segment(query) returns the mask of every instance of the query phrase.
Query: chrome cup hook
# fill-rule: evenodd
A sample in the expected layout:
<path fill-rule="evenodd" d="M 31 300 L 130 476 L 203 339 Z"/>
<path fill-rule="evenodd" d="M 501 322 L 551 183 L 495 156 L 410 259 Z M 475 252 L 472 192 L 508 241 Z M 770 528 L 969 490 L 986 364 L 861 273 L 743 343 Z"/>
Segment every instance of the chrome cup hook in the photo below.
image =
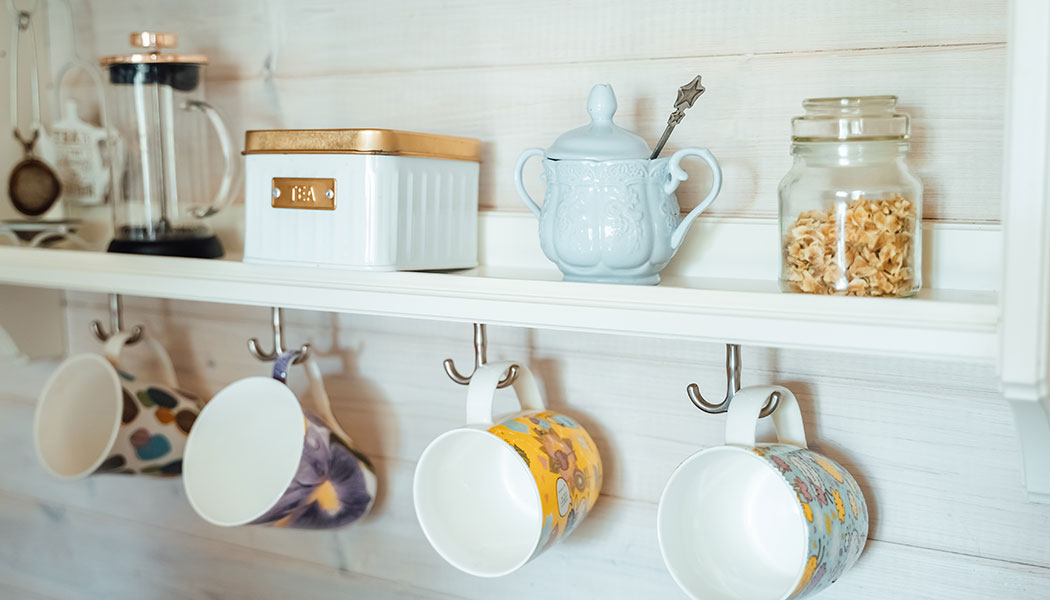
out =
<path fill-rule="evenodd" d="M 453 359 L 449 358 L 442 361 L 446 373 L 451 380 L 460 385 L 469 385 L 472 377 L 479 367 L 487 363 L 487 336 L 486 325 L 474 323 L 474 370 L 467 376 L 461 375 L 455 367 Z M 518 365 L 512 365 L 497 385 L 498 389 L 505 388 L 513 384 L 518 375 Z"/>
<path fill-rule="evenodd" d="M 271 320 L 273 336 L 273 351 L 262 351 L 258 338 L 252 338 L 247 342 L 249 350 L 254 357 L 263 361 L 273 361 L 281 354 L 285 352 L 283 327 L 282 318 L 282 309 L 275 306 L 272 310 Z M 294 360 L 292 364 L 300 364 L 309 357 L 311 348 L 309 344 L 303 344 L 298 351 L 298 355 Z"/>
<path fill-rule="evenodd" d="M 727 379 L 725 396 L 721 402 L 716 404 L 707 401 L 702 395 L 698 384 L 690 383 L 686 388 L 688 396 L 694 405 L 705 413 L 714 414 L 727 412 L 734 396 L 741 388 L 740 380 L 741 376 L 741 347 L 737 344 L 726 344 L 726 373 Z M 760 418 L 769 416 L 774 413 L 778 406 L 780 398 L 779 392 L 772 392 L 768 398 L 760 414 Z"/>
<path fill-rule="evenodd" d="M 118 294 L 109 294 L 109 307 L 110 329 L 108 333 L 100 321 L 94 320 L 90 325 L 91 330 L 95 337 L 104 343 L 115 334 L 124 330 L 123 309 L 122 296 Z M 143 326 L 137 325 L 132 328 L 132 334 L 127 340 L 126 344 L 133 344 L 137 342 L 141 339 L 143 332 Z"/>

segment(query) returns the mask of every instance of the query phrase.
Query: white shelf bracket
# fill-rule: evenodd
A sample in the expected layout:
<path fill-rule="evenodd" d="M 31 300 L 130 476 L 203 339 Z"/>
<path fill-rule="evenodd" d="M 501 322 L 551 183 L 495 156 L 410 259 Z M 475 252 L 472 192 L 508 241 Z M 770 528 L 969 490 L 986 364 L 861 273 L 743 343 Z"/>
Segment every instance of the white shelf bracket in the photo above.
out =
<path fill-rule="evenodd" d="M 1001 301 L 1000 373 L 1004 397 L 1012 409 L 1023 457 L 1023 471 L 1030 501 L 1050 503 L 1050 390 L 1048 386 L 1050 333 L 1050 35 L 1050 4 L 1044 0 L 1015 0 L 1011 3 L 1005 148 L 1003 210 L 1003 283 Z"/>

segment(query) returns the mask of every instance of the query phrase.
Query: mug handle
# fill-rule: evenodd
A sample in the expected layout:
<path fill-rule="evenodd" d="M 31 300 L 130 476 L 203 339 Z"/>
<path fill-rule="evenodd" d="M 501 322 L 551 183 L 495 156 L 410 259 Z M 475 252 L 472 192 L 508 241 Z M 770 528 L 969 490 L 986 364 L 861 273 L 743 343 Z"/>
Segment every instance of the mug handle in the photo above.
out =
<path fill-rule="evenodd" d="M 744 387 L 736 393 L 731 402 L 726 423 L 726 445 L 754 447 L 756 443 L 756 428 L 761 411 L 771 393 L 776 392 L 780 394 L 779 404 L 772 415 L 779 442 L 804 448 L 808 448 L 802 416 L 796 398 L 791 391 L 782 386 L 769 385 Z"/>
<path fill-rule="evenodd" d="M 492 405 L 497 387 L 504 373 L 517 363 L 506 361 L 485 364 L 479 367 L 472 376 L 468 387 L 466 421 L 467 425 L 493 426 Z M 534 376 L 528 368 L 518 364 L 518 375 L 513 384 L 521 409 L 541 411 L 546 408 Z"/>
<path fill-rule="evenodd" d="M 516 189 L 521 199 L 537 218 L 539 218 L 541 210 L 528 193 L 523 183 L 523 169 L 528 160 L 534 156 L 543 156 L 545 151 L 540 148 L 528 148 L 520 155 L 515 168 L 515 183 Z"/>
<path fill-rule="evenodd" d="M 305 395 L 309 398 L 310 407 L 325 423 L 330 429 L 343 437 L 347 443 L 352 444 L 352 439 L 339 424 L 331 407 L 331 403 L 324 384 L 323 377 L 318 364 L 313 358 L 309 357 L 303 363 L 308 379 L 308 387 Z M 274 379 L 287 385 L 288 370 L 301 353 L 298 349 L 284 352 L 276 359 L 272 375 Z"/>
<path fill-rule="evenodd" d="M 694 148 L 684 148 L 674 153 L 669 162 L 669 179 L 664 185 L 664 192 L 669 195 L 675 192 L 682 181 L 688 179 L 688 174 L 680 167 L 681 160 L 687 156 L 697 156 L 707 162 L 712 172 L 712 184 L 708 195 L 695 207 L 691 210 L 674 231 L 671 237 L 671 245 L 676 250 L 681 244 L 688 230 L 697 217 L 712 203 L 719 193 L 722 185 L 722 173 L 719 163 L 708 149 Z"/>
<path fill-rule="evenodd" d="M 178 388 L 177 376 L 170 356 L 159 342 L 143 332 L 142 339 L 157 358 L 161 368 L 162 383 L 171 388 Z M 104 353 L 107 359 L 116 367 L 120 364 L 119 357 L 121 352 L 126 346 L 129 339 L 134 335 L 134 331 L 118 331 L 107 340 L 104 347 Z"/>

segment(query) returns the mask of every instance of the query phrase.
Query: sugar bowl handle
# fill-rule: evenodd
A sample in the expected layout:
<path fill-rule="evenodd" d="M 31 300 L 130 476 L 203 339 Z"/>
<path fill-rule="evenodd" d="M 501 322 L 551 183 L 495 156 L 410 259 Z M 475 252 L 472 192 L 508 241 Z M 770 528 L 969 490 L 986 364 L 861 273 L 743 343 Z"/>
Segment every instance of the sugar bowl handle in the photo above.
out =
<path fill-rule="evenodd" d="M 722 174 L 719 163 L 708 149 L 694 148 L 686 148 L 676 152 L 670 159 L 668 164 L 669 172 L 669 177 L 664 186 L 664 193 L 673 194 L 677 189 L 681 182 L 688 179 L 688 175 L 680 166 L 681 160 L 687 156 L 696 156 L 708 163 L 712 172 L 712 181 L 711 188 L 707 196 L 696 207 L 691 210 L 674 231 L 671 237 L 671 245 L 676 250 L 680 247 L 685 235 L 697 217 L 712 203 L 719 193 L 722 185 Z"/>
<path fill-rule="evenodd" d="M 540 148 L 531 148 L 524 151 L 518 159 L 515 169 L 515 185 L 518 193 L 522 200 L 538 219 L 540 216 L 540 208 L 530 196 L 524 186 L 522 177 L 525 164 L 532 156 L 543 156 L 545 151 Z"/>

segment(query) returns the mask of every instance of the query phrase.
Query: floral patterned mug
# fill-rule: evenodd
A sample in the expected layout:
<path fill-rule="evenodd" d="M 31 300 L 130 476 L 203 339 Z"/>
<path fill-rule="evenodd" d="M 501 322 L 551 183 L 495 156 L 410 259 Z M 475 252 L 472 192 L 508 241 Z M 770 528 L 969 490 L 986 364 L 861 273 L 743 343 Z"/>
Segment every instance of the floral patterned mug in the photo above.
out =
<path fill-rule="evenodd" d="M 122 368 L 120 357 L 131 336 L 132 332 L 118 332 L 107 340 L 103 355 L 92 353 L 79 354 L 65 360 L 49 378 L 39 396 L 34 422 L 34 444 L 41 463 L 48 472 L 61 479 L 74 480 L 102 473 L 138 474 L 163 477 L 178 476 L 182 471 L 184 445 L 200 410 L 197 397 L 179 389 L 171 359 L 161 345 L 149 335 L 143 334 L 140 346 L 150 351 L 160 372 L 156 375 L 133 374 Z"/>
<path fill-rule="evenodd" d="M 434 549 L 452 566 L 478 577 L 497 577 L 516 571 L 576 528 L 596 502 L 602 483 L 602 465 L 598 449 L 589 434 L 572 418 L 546 409 L 531 371 L 520 364 L 514 386 L 522 411 L 493 420 L 492 404 L 501 376 L 514 363 L 498 362 L 479 367 L 469 383 L 467 405 L 467 425 L 442 434 L 429 444 L 418 461 L 413 484 L 414 505 L 422 530 Z"/>
<path fill-rule="evenodd" d="M 868 532 L 868 515 L 864 497 L 854 478 L 836 462 L 808 449 L 801 414 L 793 393 L 780 386 L 745 387 L 733 397 L 726 422 L 726 445 L 707 448 L 690 456 L 672 474 L 661 496 L 657 520 L 659 544 L 666 565 L 676 583 L 694 600 L 785 600 L 809 597 L 826 588 L 853 565 L 862 552 Z M 755 444 L 755 427 L 768 395 L 775 391 L 781 396 L 773 417 L 779 443 Z"/>
<path fill-rule="evenodd" d="M 336 422 L 318 365 L 310 358 L 303 363 L 310 383 L 303 399 L 313 405 L 306 409 L 286 384 L 287 372 L 299 352 L 281 353 L 275 364 L 272 378 L 252 377 L 240 380 L 219 391 L 203 410 L 188 440 L 184 460 L 184 485 L 190 504 L 203 519 L 220 526 L 255 524 L 304 529 L 325 529 L 343 527 L 368 513 L 376 496 L 377 482 L 373 467 Z"/>

